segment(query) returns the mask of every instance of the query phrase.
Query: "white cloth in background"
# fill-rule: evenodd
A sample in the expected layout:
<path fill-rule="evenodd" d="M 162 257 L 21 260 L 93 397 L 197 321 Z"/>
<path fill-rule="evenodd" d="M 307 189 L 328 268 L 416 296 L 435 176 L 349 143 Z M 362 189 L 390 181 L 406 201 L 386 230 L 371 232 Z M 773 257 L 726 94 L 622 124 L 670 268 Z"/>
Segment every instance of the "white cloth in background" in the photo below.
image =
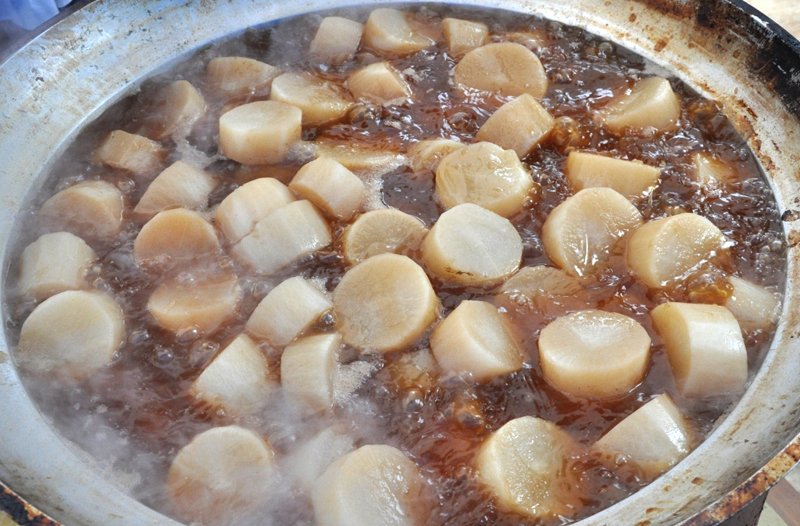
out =
<path fill-rule="evenodd" d="M 28 30 L 32 30 L 59 13 L 59 9 L 69 4 L 73 0 L 0 0 L 0 20 L 9 20 L 21 27 Z"/>

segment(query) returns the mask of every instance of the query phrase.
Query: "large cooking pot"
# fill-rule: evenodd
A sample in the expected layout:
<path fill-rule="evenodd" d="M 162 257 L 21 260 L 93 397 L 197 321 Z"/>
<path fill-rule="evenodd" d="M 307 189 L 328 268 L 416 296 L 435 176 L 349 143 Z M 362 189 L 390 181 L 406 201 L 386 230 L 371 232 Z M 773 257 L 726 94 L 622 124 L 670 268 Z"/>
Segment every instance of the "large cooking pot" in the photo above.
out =
<path fill-rule="evenodd" d="M 800 259 L 800 221 L 800 163 L 800 43 L 739 0 L 460 0 L 462 4 L 481 5 L 531 13 L 582 27 L 628 47 L 672 71 L 697 90 L 724 103 L 729 116 L 746 137 L 769 178 L 782 211 L 788 245 L 788 276 L 783 314 L 772 349 L 740 402 L 734 407 L 705 442 L 684 461 L 639 493 L 579 523 L 583 526 L 598 525 L 716 524 L 768 489 L 800 458 L 800 349 Z M 0 67 L 0 258 L 6 276 L 14 233 L 27 219 L 19 213 L 28 199 L 39 190 L 54 159 L 85 124 L 134 87 L 137 81 L 175 59 L 213 40 L 265 21 L 335 6 L 336 0 L 185 0 L 98 1 L 67 17 L 24 46 Z M 9 344 L 3 335 L 0 339 L 0 479 L 24 499 L 64 524 L 88 526 L 140 526 L 177 524 L 130 498 L 75 446 L 59 437 L 29 399 L 9 356 Z M 351 4 L 370 4 L 370 0 L 347 0 Z"/>

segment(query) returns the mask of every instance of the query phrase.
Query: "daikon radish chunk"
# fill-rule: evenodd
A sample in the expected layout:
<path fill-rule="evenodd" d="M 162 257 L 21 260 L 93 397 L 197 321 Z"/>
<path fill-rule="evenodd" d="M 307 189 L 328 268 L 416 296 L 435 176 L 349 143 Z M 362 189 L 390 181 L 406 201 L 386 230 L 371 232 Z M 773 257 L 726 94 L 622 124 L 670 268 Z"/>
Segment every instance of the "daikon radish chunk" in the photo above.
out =
<path fill-rule="evenodd" d="M 418 250 L 428 230 L 420 219 L 395 209 L 381 209 L 368 212 L 362 215 L 349 227 L 345 231 L 342 238 L 344 258 L 351 264 L 356 264 L 370 257 L 387 252 L 411 251 Z"/>
<path fill-rule="evenodd" d="M 681 105 L 668 80 L 660 77 L 648 77 L 637 82 L 631 91 L 623 93 L 610 102 L 601 112 L 601 120 L 609 130 L 615 133 L 622 133 L 626 128 L 636 132 L 650 129 L 663 130 L 676 126 L 681 114 Z"/>
<path fill-rule="evenodd" d="M 188 209 L 200 209 L 205 207 L 208 202 L 209 195 L 216 186 L 216 181 L 210 174 L 183 161 L 177 161 L 158 175 L 150 184 L 133 211 L 138 218 L 146 220 L 158 213 L 169 208 L 180 207 Z"/>
<path fill-rule="evenodd" d="M 530 94 L 525 93 L 500 107 L 483 125 L 479 130 L 476 136 L 478 140 L 491 142 L 507 150 L 514 150 L 519 158 L 523 158 L 529 154 L 535 146 L 547 137 L 555 125 L 555 121 L 541 104 Z"/>
<path fill-rule="evenodd" d="M 369 101 L 379 104 L 399 103 L 413 95 L 411 88 L 402 76 L 387 62 L 371 64 L 352 73 L 347 80 L 347 84 L 350 91 L 356 99 Z"/>
<path fill-rule="evenodd" d="M 407 347 L 423 335 L 436 318 L 439 305 L 437 297 L 424 270 L 408 257 L 388 253 L 370 257 L 347 271 L 334 291 L 333 300 L 338 330 L 342 333 L 345 343 L 362 350 L 373 350 L 386 353 Z"/>
<path fill-rule="evenodd" d="M 655 329 L 665 342 L 670 364 L 679 389 L 683 396 L 692 398 L 734 394 L 742 390 L 748 374 L 747 353 L 739 325 L 732 313 L 724 307 L 716 305 L 669 302 L 658 306 L 650 312 Z"/>
<path fill-rule="evenodd" d="M 463 204 L 455 207 L 442 214 L 424 239 L 422 246 L 423 258 L 428 269 L 438 276 L 449 281 L 468 285 L 479 285 L 503 280 L 518 269 L 522 259 L 522 240 L 515 227 L 506 219 L 492 212 L 474 204 Z"/>
<path fill-rule="evenodd" d="M 692 213 L 681 213 L 676 215 L 648 222 L 635 230 L 628 241 L 627 262 L 629 266 L 644 283 L 653 288 L 661 288 L 675 283 L 685 278 L 723 249 L 726 239 L 722 232 L 706 218 Z"/>
<path fill-rule="evenodd" d="M 475 48 L 482 46 L 487 43 L 489 36 L 489 31 L 487 26 L 483 23 L 464 20 L 453 18 L 445 18 L 442 22 L 443 35 L 450 55 L 454 57 L 458 57 Z"/>
<path fill-rule="evenodd" d="M 148 309 L 158 323 L 174 333 L 180 334 L 195 330 L 199 336 L 213 332 L 224 322 L 233 316 L 243 296 L 243 292 L 236 276 L 232 275 L 208 276 L 194 283 L 183 283 L 179 281 L 168 281 L 159 286 L 151 295 L 147 304 Z"/>
<path fill-rule="evenodd" d="M 219 120 L 220 131 L 219 142 L 222 153 L 228 158 L 246 165 L 275 164 L 285 160 L 292 145 L 301 139 L 302 112 L 300 108 L 286 103 L 274 101 L 259 101 L 239 106 L 223 114 Z"/>
<path fill-rule="evenodd" d="M 778 297 L 771 291 L 754 283 L 731 275 L 728 279 L 733 288 L 733 293 L 725 303 L 725 307 L 732 312 L 742 329 L 746 331 L 751 331 L 770 328 L 776 323 L 779 315 L 780 305 Z"/>
<path fill-rule="evenodd" d="M 122 225 L 123 213 L 123 195 L 113 184 L 98 180 L 78 183 L 55 194 L 44 203 L 39 211 L 39 216 L 49 224 L 58 225 L 60 229 L 67 230 L 85 240 L 107 242 L 113 240 L 119 233 Z"/>
<path fill-rule="evenodd" d="M 543 226 L 542 239 L 548 257 L 568 274 L 574 276 L 585 276 L 602 261 L 618 241 L 642 223 L 642 217 L 638 210 L 624 196 L 609 188 L 590 188 L 582 190 L 565 200 L 550 213 Z"/>
<path fill-rule="evenodd" d="M 544 97 L 548 87 L 548 81 L 544 68 L 536 55 L 523 45 L 510 42 L 488 44 L 469 51 L 455 67 L 454 78 L 456 84 L 467 88 L 496 93 L 503 96 L 512 97 L 527 93 L 537 98 Z"/>
<path fill-rule="evenodd" d="M 620 455 L 640 470 L 646 478 L 655 478 L 676 464 L 691 451 L 692 434 L 682 414 L 668 394 L 664 393 L 651 400 L 621 421 L 595 443 L 594 450 L 600 453 L 616 467 Z"/>
<path fill-rule="evenodd" d="M 322 60 L 332 64 L 339 64 L 349 59 L 355 54 L 359 47 L 364 29 L 361 23 L 345 18 L 332 16 L 323 19 L 309 47 L 310 54 Z"/>
<path fill-rule="evenodd" d="M 339 144 L 321 141 L 317 141 L 313 147 L 316 157 L 327 157 L 335 160 L 350 170 L 386 173 L 400 166 L 403 162 L 402 156 L 395 152 L 387 150 L 363 148 L 346 144 Z"/>
<path fill-rule="evenodd" d="M 220 252 L 220 246 L 216 233 L 213 227 L 202 215 L 197 212 L 180 208 L 176 208 L 160 212 L 144 225 L 134 241 L 133 251 L 137 265 L 155 265 L 179 261 L 192 261 L 200 258 L 212 256 Z"/>
<path fill-rule="evenodd" d="M 565 174 L 572 188 L 577 191 L 587 188 L 602 187 L 611 188 L 629 199 L 642 196 L 651 190 L 658 182 L 661 172 L 656 168 L 646 165 L 640 161 L 631 161 L 578 151 L 573 151 L 568 155 Z"/>
<path fill-rule="evenodd" d="M 486 302 L 465 300 L 431 332 L 431 348 L 438 364 L 444 371 L 467 376 L 478 382 L 487 382 L 498 376 L 508 374 L 522 368 L 523 360 L 522 352 L 507 326 L 507 322 L 494 306 Z"/>
<path fill-rule="evenodd" d="M 20 267 L 18 289 L 21 295 L 30 296 L 39 301 L 64 291 L 87 288 L 86 275 L 90 267 L 97 259 L 96 254 L 88 244 L 80 238 L 67 232 L 58 232 L 43 235 L 25 248 L 20 258 Z"/>
<path fill-rule="evenodd" d="M 263 95 L 268 93 L 271 82 L 279 73 L 278 69 L 270 65 L 253 59 L 242 57 L 219 57 L 211 60 L 206 66 L 205 74 L 207 83 L 211 89 L 228 96 L 255 95 Z"/>
<path fill-rule="evenodd" d="M 529 517 L 540 518 L 574 515 L 581 505 L 575 490 L 576 481 L 568 469 L 568 461 L 578 448 L 573 439 L 556 425 L 540 418 L 526 416 L 512 420 L 493 433 L 483 444 L 476 458 L 476 465 L 482 480 L 496 497 L 499 504 L 504 508 Z"/>
<path fill-rule="evenodd" d="M 389 366 L 390 375 L 395 385 L 405 391 L 416 390 L 424 392 L 429 392 L 438 385 L 436 378 L 439 374 L 439 368 L 435 359 L 432 353 L 429 349 L 425 348 L 417 351 L 402 353 L 397 360 Z"/>
<path fill-rule="evenodd" d="M 113 168 L 125 170 L 140 178 L 144 177 L 157 172 L 165 156 L 166 152 L 159 143 L 142 136 L 128 133 L 121 130 L 115 130 L 108 134 L 105 139 L 94 152 L 93 160 L 104 164 Z"/>
<path fill-rule="evenodd" d="M 411 162 L 411 166 L 415 172 L 421 172 L 425 170 L 435 171 L 441 159 L 456 150 L 463 148 L 465 144 L 449 139 L 426 139 L 416 143 L 409 148 L 408 153 Z"/>
<path fill-rule="evenodd" d="M 170 501 L 182 518 L 207 524 L 235 523 L 238 516 L 251 512 L 264 503 L 273 491 L 272 485 L 278 474 L 272 447 L 253 431 L 236 426 L 212 428 L 194 437 L 190 443 L 182 448 L 172 462 L 168 473 L 166 485 Z"/>
<path fill-rule="evenodd" d="M 185 80 L 178 80 L 168 85 L 163 92 L 164 102 L 154 127 L 152 138 L 162 140 L 172 136 L 185 137 L 190 133 L 195 122 L 206 113 L 206 103 L 202 96 L 192 84 Z"/>
<path fill-rule="evenodd" d="M 252 232 L 243 238 L 232 250 L 233 256 L 251 267 L 258 273 L 268 275 L 276 272 L 287 265 L 330 244 L 332 240 L 329 226 L 319 211 L 307 200 L 293 202 L 278 209 L 257 223 Z"/>
<path fill-rule="evenodd" d="M 304 337 L 287 346 L 284 351 L 281 358 L 281 386 L 286 397 L 291 401 L 302 404 L 316 412 L 322 412 L 331 409 L 333 404 L 333 380 L 336 373 L 338 353 L 342 346 L 342 336 L 337 333 L 328 333 Z"/>
<path fill-rule="evenodd" d="M 567 274 L 562 270 L 545 266 L 529 266 L 522 269 L 504 283 L 497 293 L 503 294 L 508 293 L 516 293 L 525 295 L 529 299 L 539 296 L 551 297 L 576 295 L 584 289 L 579 280 Z"/>
<path fill-rule="evenodd" d="M 251 180 L 232 192 L 220 203 L 215 213 L 215 221 L 229 242 L 235 244 L 252 231 L 257 223 L 279 208 L 295 201 L 295 197 L 285 185 L 276 179 L 269 177 Z"/>
<path fill-rule="evenodd" d="M 540 363 L 544 377 L 560 391 L 578 397 L 611 398 L 620 396 L 628 392 L 641 382 L 648 366 L 651 341 L 647 331 L 636 321 L 625 315 L 597 310 L 586 310 L 559 317 L 542 330 L 538 342 Z"/>
<path fill-rule="evenodd" d="M 94 291 L 65 291 L 50 297 L 37 306 L 24 322 L 21 330 L 18 351 L 20 367 L 38 377 L 51 378 L 63 384 L 71 384 L 85 380 L 109 364 L 125 339 L 125 324 L 123 311 L 111 297 L 103 293 Z"/>
<path fill-rule="evenodd" d="M 310 492 L 316 480 L 327 468 L 333 462 L 349 453 L 355 449 L 354 440 L 349 436 L 330 427 L 321 431 L 290 454 L 287 463 L 289 467 L 288 471 L 297 481 L 303 489 Z"/>
<path fill-rule="evenodd" d="M 507 150 L 488 142 L 479 142 L 454 151 L 441 160 L 436 170 L 436 192 L 446 208 L 451 208 L 464 203 L 472 203 L 483 207 L 504 217 L 510 217 L 519 211 L 528 197 L 533 186 L 531 174 L 525 169 L 514 151 Z"/>
<path fill-rule="evenodd" d="M 333 305 L 322 292 L 300 276 L 295 276 L 282 282 L 272 290 L 261 301 L 250 317 L 246 325 L 246 330 L 255 337 L 265 339 L 271 344 L 278 347 L 285 346 L 299 336 L 327 312 L 332 309 Z"/>
<path fill-rule="evenodd" d="M 347 454 L 330 465 L 315 483 L 311 494 L 316 524 L 320 526 L 415 526 L 426 523 L 425 510 L 420 510 L 424 481 L 416 465 L 399 450 L 388 445 L 367 445 Z"/>
<path fill-rule="evenodd" d="M 364 28 L 363 40 L 365 45 L 376 51 L 393 54 L 404 55 L 417 52 L 427 48 L 434 44 L 432 39 L 414 29 L 408 22 L 406 13 L 394 9 L 384 8 L 378 8 L 371 12 Z"/>
<path fill-rule="evenodd" d="M 352 100 L 334 83 L 320 79 L 308 73 L 295 73 L 291 72 L 283 74 L 273 79 L 270 96 L 271 100 L 292 105 L 302 109 L 302 124 L 314 126 L 330 122 L 343 116 L 353 104 Z"/>
<path fill-rule="evenodd" d="M 697 152 L 692 155 L 693 170 L 691 174 L 696 181 L 703 186 L 715 186 L 721 184 L 736 182 L 738 178 L 736 172 L 731 165 L 726 163 L 709 153 L 703 152 Z"/>
<path fill-rule="evenodd" d="M 367 192 L 366 187 L 362 180 L 338 162 L 329 158 L 321 157 L 301 167 L 288 187 L 302 197 L 309 200 L 328 215 L 339 220 L 348 221 L 363 207 Z"/>

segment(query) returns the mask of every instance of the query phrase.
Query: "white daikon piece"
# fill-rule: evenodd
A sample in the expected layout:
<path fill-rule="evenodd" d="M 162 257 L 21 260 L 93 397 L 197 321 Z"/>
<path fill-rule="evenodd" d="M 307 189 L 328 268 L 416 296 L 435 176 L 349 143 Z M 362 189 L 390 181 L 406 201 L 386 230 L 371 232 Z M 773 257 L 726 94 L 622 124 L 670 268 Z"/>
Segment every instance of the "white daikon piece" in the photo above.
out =
<path fill-rule="evenodd" d="M 404 55 L 417 52 L 432 46 L 434 41 L 411 26 L 407 19 L 407 13 L 393 9 L 385 8 L 378 8 L 371 12 L 364 28 L 363 41 L 366 46 L 376 51 L 392 54 Z"/>
<path fill-rule="evenodd" d="M 548 90 L 548 81 L 544 68 L 536 55 L 523 45 L 510 42 L 491 43 L 469 51 L 456 66 L 454 74 L 455 83 L 460 86 L 510 97 L 514 97 L 527 93 L 537 98 L 543 97 Z"/>
<path fill-rule="evenodd" d="M 483 23 L 453 18 L 444 18 L 442 22 L 443 35 L 450 55 L 454 57 L 458 57 L 475 48 L 482 46 L 487 43 L 489 36 L 489 31 L 487 26 Z"/>
<path fill-rule="evenodd" d="M 659 182 L 660 172 L 657 168 L 646 165 L 640 161 L 631 161 L 612 158 L 607 156 L 576 151 L 572 151 L 568 156 L 566 165 L 565 174 L 569 183 L 573 190 L 578 191 L 586 188 L 603 187 L 608 187 L 628 198 L 641 197 L 651 190 Z"/>
<path fill-rule="evenodd" d="M 519 211 L 528 197 L 533 186 L 531 174 L 525 169 L 515 152 L 488 142 L 480 142 L 455 150 L 440 161 L 436 171 L 435 185 L 437 194 L 446 208 L 451 208 L 464 203 L 473 203 L 505 217 L 510 217 Z"/>
<path fill-rule="evenodd" d="M 521 237 L 511 222 L 495 213 L 473 204 L 463 204 L 454 207 L 441 215 L 424 240 L 422 246 L 423 259 L 428 269 L 438 276 L 451 282 L 469 285 L 478 285 L 501 281 L 516 271 L 521 263 L 523 247 Z"/>
<path fill-rule="evenodd" d="M 676 125 L 681 115 L 681 105 L 668 80 L 660 77 L 648 77 L 637 82 L 633 89 L 618 96 L 607 105 L 601 112 L 601 120 L 609 130 L 615 133 L 622 133 L 627 129 L 636 132 L 645 131 L 649 129 L 664 130 Z"/>
<path fill-rule="evenodd" d="M 738 178 L 737 174 L 733 167 L 707 152 L 697 152 L 692 155 L 693 170 L 691 173 L 692 177 L 701 185 L 707 187 L 736 182 Z"/>
<path fill-rule="evenodd" d="M 650 312 L 655 329 L 665 342 L 670 364 L 679 390 L 683 396 L 692 398 L 734 394 L 741 392 L 747 379 L 748 369 L 747 352 L 739 324 L 731 312 L 724 307 L 716 305 L 669 302 L 658 306 Z"/>
<path fill-rule="evenodd" d="M 412 96 L 411 87 L 395 68 L 385 61 L 368 65 L 354 72 L 347 78 L 347 84 L 350 91 L 356 99 L 363 100 L 383 105 L 384 104 L 398 103 Z"/>
<path fill-rule="evenodd" d="M 349 59 L 355 54 L 359 47 L 364 29 L 361 23 L 342 17 L 331 16 L 323 18 L 309 48 L 310 54 L 322 60 L 332 64 L 339 64 Z"/>
<path fill-rule="evenodd" d="M 185 137 L 191 132 L 193 125 L 206 113 L 206 103 L 202 96 L 192 84 L 185 80 L 178 80 L 165 87 L 163 92 L 164 102 L 156 121 L 152 138 L 162 140 L 172 136 Z"/>
<path fill-rule="evenodd" d="M 210 174 L 184 161 L 177 161 L 158 175 L 150 184 L 133 211 L 136 217 L 145 220 L 149 219 L 159 212 L 171 208 L 179 207 L 196 210 L 203 208 L 207 205 L 209 195 L 217 185 L 216 181 Z"/>
<path fill-rule="evenodd" d="M 302 124 L 312 126 L 324 124 L 339 119 L 349 110 L 353 103 L 349 96 L 333 82 L 327 81 L 308 73 L 299 73 L 289 72 L 276 77 L 272 83 L 270 96 L 271 100 L 292 105 L 302 109 Z"/>
<path fill-rule="evenodd" d="M 449 139 L 428 139 L 417 142 L 408 149 L 408 156 L 411 162 L 411 166 L 415 172 L 421 172 L 427 170 L 435 171 L 440 161 L 449 154 L 456 150 L 463 148 L 465 144 Z"/>
<path fill-rule="evenodd" d="M 111 296 L 97 291 L 65 291 L 50 297 L 37 306 L 24 322 L 21 330 L 18 351 L 20 367 L 40 378 L 52 378 L 63 384 L 71 384 L 85 380 L 109 364 L 125 339 L 125 320 L 123 311 Z"/>
<path fill-rule="evenodd" d="M 207 84 L 214 90 L 228 96 L 255 95 L 263 95 L 268 93 L 272 80 L 280 73 L 278 69 L 270 65 L 253 59 L 242 57 L 219 57 L 213 59 L 206 65 L 205 76 Z"/>
<path fill-rule="evenodd" d="M 614 468 L 618 465 L 620 455 L 640 470 L 646 478 L 655 478 L 676 464 L 692 451 L 692 432 L 679 409 L 668 394 L 664 393 L 654 398 L 639 408 L 616 425 L 594 444 L 594 450 L 602 454 Z"/>
<path fill-rule="evenodd" d="M 220 132 L 219 143 L 222 153 L 228 158 L 246 165 L 275 164 L 284 160 L 288 154 L 291 146 L 301 139 L 301 130 L 303 113 L 299 107 L 276 101 L 259 101 L 239 106 L 223 114 L 219 121 Z"/>
<path fill-rule="evenodd" d="M 721 251 L 727 242 L 724 234 L 706 218 L 692 213 L 681 213 L 676 215 L 648 222 L 635 230 L 628 240 L 627 257 L 628 265 L 644 283 L 653 288 L 661 288 L 677 283 L 689 276 Z"/>
<path fill-rule="evenodd" d="M 417 526 L 424 523 L 427 517 L 421 507 L 424 481 L 416 465 L 398 449 L 385 445 L 367 445 L 347 454 L 330 465 L 315 483 L 311 494 L 317 526 Z"/>
<path fill-rule="evenodd" d="M 61 229 L 67 230 L 86 240 L 106 242 L 113 240 L 119 233 L 122 225 L 124 202 L 122 193 L 112 184 L 105 181 L 98 180 L 78 183 L 55 194 L 44 203 L 39 211 L 39 216 L 47 222 Z"/>
<path fill-rule="evenodd" d="M 643 380 L 649 361 L 651 340 L 646 330 L 635 320 L 625 315 L 597 310 L 589 310 L 572 313 L 558 318 L 542 330 L 538 341 L 539 355 L 543 376 L 560 391 L 577 397 L 610 398 L 618 397 L 627 393 Z"/>
<path fill-rule="evenodd" d="M 428 278 L 423 269 L 408 257 L 387 253 L 370 257 L 346 272 L 333 293 L 334 311 L 337 317 L 337 327 L 347 344 L 362 350 L 373 350 L 386 353 L 407 347 L 422 336 L 438 315 L 439 302 Z"/>
<path fill-rule="evenodd" d="M 332 241 L 330 229 L 324 217 L 309 201 L 302 200 L 290 203 L 276 210 L 257 223 L 252 232 L 243 238 L 232 250 L 233 256 L 251 267 L 258 273 L 267 275 L 272 274 L 289 264 L 329 245 Z"/>
<path fill-rule="evenodd" d="M 584 289 L 580 281 L 574 277 L 567 274 L 563 270 L 545 266 L 532 266 L 523 268 L 505 282 L 498 292 L 499 294 L 515 293 L 525 295 L 529 300 L 541 295 L 550 298 L 560 296 L 575 296 Z"/>
<path fill-rule="evenodd" d="M 279 208 L 295 201 L 295 197 L 285 185 L 276 179 L 269 177 L 264 177 L 247 182 L 229 194 L 218 206 L 215 213 L 215 221 L 229 242 L 235 244 L 252 231 L 257 223 Z"/>
<path fill-rule="evenodd" d="M 777 323 L 780 307 L 779 297 L 773 292 L 750 281 L 734 276 L 729 276 L 728 281 L 733 288 L 733 293 L 725 303 L 725 307 L 732 312 L 743 330 L 750 331 L 768 329 Z"/>
<path fill-rule="evenodd" d="M 38 301 L 68 290 L 77 290 L 87 288 L 86 274 L 97 258 L 95 253 L 89 245 L 80 238 L 67 232 L 58 232 L 43 235 L 25 248 L 20 258 L 20 271 L 17 286 L 20 294 L 31 297 Z"/>
<path fill-rule="evenodd" d="M 366 171 L 372 173 L 386 173 L 400 166 L 404 162 L 398 152 L 388 150 L 365 148 L 348 144 L 340 144 L 321 141 L 316 141 L 313 146 L 315 157 L 327 157 L 335 160 L 347 168 L 354 171 Z"/>
<path fill-rule="evenodd" d="M 506 150 L 514 150 L 520 159 L 525 157 L 532 151 L 534 147 L 547 137 L 555 125 L 555 120 L 539 102 L 529 94 L 525 93 L 505 104 L 495 111 L 477 132 L 476 138 L 480 141 L 487 141 L 495 144 Z"/>
<path fill-rule="evenodd" d="M 220 252 L 220 245 L 214 228 L 202 215 L 197 212 L 180 208 L 175 208 L 158 213 L 144 225 L 134 241 L 133 250 L 137 265 L 156 265 L 181 261 L 187 262 L 216 255 Z"/>
<path fill-rule="evenodd" d="M 508 323 L 493 305 L 485 302 L 465 300 L 438 325 L 433 330 L 430 337 L 431 348 L 438 364 L 444 371 L 466 376 L 477 382 L 487 382 L 499 376 L 511 373 L 521 369 L 523 364 L 523 358 L 521 349 L 511 333 Z"/>
<path fill-rule="evenodd" d="M 247 335 L 240 334 L 217 355 L 192 384 L 190 392 L 195 398 L 214 408 L 220 408 L 231 415 L 246 416 L 257 412 L 264 407 L 270 397 L 278 389 L 278 383 L 271 378 L 269 366 L 262 352 Z"/>
<path fill-rule="evenodd" d="M 353 438 L 330 427 L 323 430 L 307 441 L 289 455 L 287 462 L 289 467 L 288 471 L 304 490 L 311 491 L 316 480 L 329 466 L 333 462 L 354 450 L 355 446 Z"/>
<path fill-rule="evenodd" d="M 296 276 L 283 281 L 263 298 L 250 317 L 246 325 L 246 330 L 255 337 L 265 339 L 271 344 L 278 347 L 285 346 L 303 333 L 333 307 L 331 301 L 317 288 L 300 276 Z"/>
<path fill-rule="evenodd" d="M 292 402 L 301 404 L 316 412 L 323 412 L 331 409 L 333 405 L 333 382 L 338 363 L 337 358 L 342 345 L 342 336 L 337 333 L 327 333 L 300 338 L 289 345 L 285 348 L 281 357 L 281 384 L 285 397 Z"/>
<path fill-rule="evenodd" d="M 140 178 L 151 175 L 158 171 L 167 152 L 163 149 L 159 143 L 145 137 L 120 130 L 111 131 L 94 152 L 93 160 L 117 169 L 125 170 Z"/>
<path fill-rule="evenodd" d="M 542 239 L 548 257 L 568 274 L 574 276 L 585 276 L 607 257 L 612 248 L 631 231 L 642 224 L 642 216 L 633 204 L 619 193 L 609 188 L 588 188 L 580 191 L 557 206 L 548 216 L 543 226 Z"/>
<path fill-rule="evenodd" d="M 387 252 L 413 251 L 419 249 L 423 239 L 428 231 L 423 222 L 418 218 L 402 212 L 396 209 L 382 209 L 371 211 L 361 215 L 351 226 L 346 229 L 342 237 L 342 253 L 349 264 L 356 264 L 370 257 Z"/>
<path fill-rule="evenodd" d="M 253 431 L 238 426 L 215 427 L 199 434 L 177 453 L 169 469 L 166 485 L 170 501 L 181 517 L 189 521 L 207 524 L 236 523 L 239 516 L 255 510 L 268 499 L 273 490 L 273 485 L 278 475 L 272 447 Z"/>
<path fill-rule="evenodd" d="M 320 157 L 302 167 L 297 173 L 289 184 L 289 188 L 318 207 L 329 216 L 342 221 L 348 221 L 363 207 L 367 194 L 367 189 L 362 180 L 341 164 L 330 158 Z"/>

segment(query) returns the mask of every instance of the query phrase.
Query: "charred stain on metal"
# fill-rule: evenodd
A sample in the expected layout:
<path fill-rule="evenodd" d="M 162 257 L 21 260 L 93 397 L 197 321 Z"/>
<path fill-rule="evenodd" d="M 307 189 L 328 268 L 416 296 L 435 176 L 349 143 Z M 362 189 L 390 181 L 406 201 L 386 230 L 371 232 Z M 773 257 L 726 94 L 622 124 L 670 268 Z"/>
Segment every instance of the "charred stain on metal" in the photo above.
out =
<path fill-rule="evenodd" d="M 787 210 L 781 215 L 781 220 L 785 222 L 792 222 L 797 220 L 800 219 L 800 214 L 798 211 L 792 210 Z"/>
<path fill-rule="evenodd" d="M 28 504 L 17 495 L 0 482 L 0 511 L 3 511 L 9 515 L 11 519 L 21 526 L 62 526 Z"/>
<path fill-rule="evenodd" d="M 662 38 L 655 43 L 654 50 L 657 52 L 661 52 L 668 44 L 670 39 Z"/>

